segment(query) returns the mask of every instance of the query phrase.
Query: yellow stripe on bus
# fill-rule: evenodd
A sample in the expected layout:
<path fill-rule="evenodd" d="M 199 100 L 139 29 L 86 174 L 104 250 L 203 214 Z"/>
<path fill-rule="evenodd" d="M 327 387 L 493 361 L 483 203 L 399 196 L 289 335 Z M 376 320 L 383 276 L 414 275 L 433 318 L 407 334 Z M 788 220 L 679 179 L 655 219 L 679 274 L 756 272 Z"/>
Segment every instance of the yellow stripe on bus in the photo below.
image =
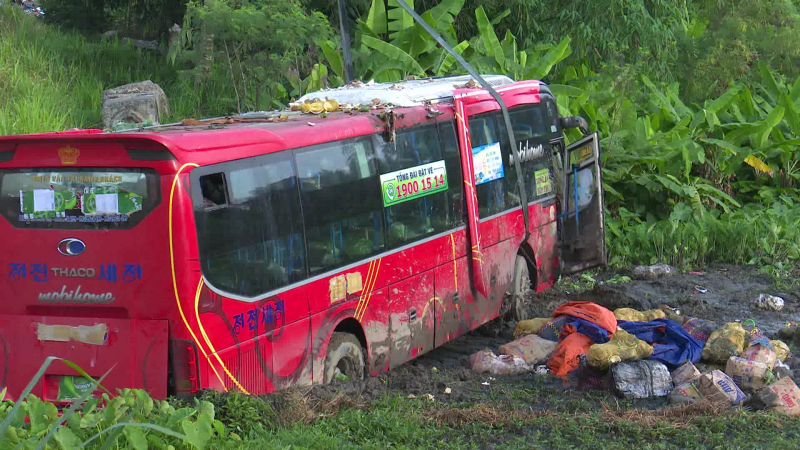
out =
<path fill-rule="evenodd" d="M 204 278 L 202 275 L 199 281 L 195 299 L 195 312 L 198 326 L 205 341 L 212 353 L 219 363 L 225 372 L 238 388 L 246 395 L 250 395 L 248 391 L 244 388 L 228 369 L 215 349 L 207 335 L 201 322 L 199 314 L 199 301 L 200 295 L 204 282 Z"/>
<path fill-rule="evenodd" d="M 168 230 L 171 272 L 175 297 L 179 312 L 184 323 L 191 336 L 212 369 L 225 391 L 227 390 L 221 377 L 212 363 L 207 353 L 197 338 L 194 332 L 191 328 L 187 319 L 183 311 L 178 290 L 174 259 L 173 226 L 173 208 L 174 192 L 180 175 L 185 168 L 191 166 L 196 168 L 200 166 L 194 163 L 187 163 L 180 167 L 173 180 L 169 200 L 168 223 Z"/>

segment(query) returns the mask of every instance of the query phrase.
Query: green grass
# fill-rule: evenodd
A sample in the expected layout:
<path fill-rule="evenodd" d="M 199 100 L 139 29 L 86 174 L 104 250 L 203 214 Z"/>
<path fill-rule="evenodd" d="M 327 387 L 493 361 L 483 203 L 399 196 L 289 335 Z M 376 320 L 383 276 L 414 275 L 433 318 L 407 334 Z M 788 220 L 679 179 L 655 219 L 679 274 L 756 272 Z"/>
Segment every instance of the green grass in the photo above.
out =
<path fill-rule="evenodd" d="M 529 395 L 529 405 L 544 408 L 543 412 L 533 413 L 526 407 L 511 408 L 502 402 L 491 402 L 453 406 L 420 399 L 410 399 L 400 396 L 389 396 L 367 407 L 345 409 L 332 416 L 319 419 L 310 424 L 282 427 L 275 431 L 254 431 L 240 442 L 230 441 L 223 448 L 269 449 L 302 448 L 314 449 L 451 448 L 594 448 L 624 449 L 633 446 L 638 449 L 679 448 L 796 448 L 800 443 L 800 420 L 769 413 L 756 413 L 741 411 L 722 411 L 700 408 L 673 410 L 669 413 L 631 410 L 627 412 L 614 410 L 604 411 L 596 407 L 587 412 L 576 412 L 564 409 L 558 394 L 543 398 L 535 391 L 526 390 L 514 393 L 521 396 Z"/>
<path fill-rule="evenodd" d="M 102 127 L 101 114 L 101 96 L 103 90 L 133 82 L 150 80 L 161 85 L 171 102 L 172 113 L 168 120 L 192 116 L 201 107 L 201 99 L 189 83 L 181 78 L 177 70 L 167 62 L 166 56 L 140 50 L 118 41 L 104 42 L 75 33 L 62 31 L 21 12 L 18 8 L 0 7 L 0 135 L 58 131 L 73 128 Z"/>

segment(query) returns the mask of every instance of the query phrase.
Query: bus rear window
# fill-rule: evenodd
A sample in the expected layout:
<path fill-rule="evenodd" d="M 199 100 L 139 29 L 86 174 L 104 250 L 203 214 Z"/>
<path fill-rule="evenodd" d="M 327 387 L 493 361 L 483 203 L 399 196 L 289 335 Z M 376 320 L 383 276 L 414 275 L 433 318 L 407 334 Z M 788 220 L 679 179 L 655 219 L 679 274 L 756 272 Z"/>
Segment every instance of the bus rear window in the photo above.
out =
<path fill-rule="evenodd" d="M 131 228 L 160 202 L 158 176 L 152 169 L 92 169 L 76 170 L 42 169 L 0 170 L 0 212 L 14 227 L 31 228 L 91 229 L 96 228 Z"/>

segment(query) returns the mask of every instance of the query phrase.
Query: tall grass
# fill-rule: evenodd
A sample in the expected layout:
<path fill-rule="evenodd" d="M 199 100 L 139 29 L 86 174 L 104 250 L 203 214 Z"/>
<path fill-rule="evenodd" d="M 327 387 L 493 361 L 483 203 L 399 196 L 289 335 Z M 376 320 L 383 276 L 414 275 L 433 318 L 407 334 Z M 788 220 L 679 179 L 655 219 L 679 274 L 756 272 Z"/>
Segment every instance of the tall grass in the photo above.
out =
<path fill-rule="evenodd" d="M 108 42 L 94 41 L 77 33 L 65 32 L 47 25 L 15 8 L 0 5 L 0 135 L 56 131 L 72 128 L 102 127 L 101 114 L 101 96 L 104 89 L 138 81 L 151 80 L 161 85 L 173 105 L 170 119 L 195 115 L 201 98 L 193 91 L 193 86 L 180 79 L 178 71 L 166 61 L 166 56 L 141 50 L 119 41 Z"/>

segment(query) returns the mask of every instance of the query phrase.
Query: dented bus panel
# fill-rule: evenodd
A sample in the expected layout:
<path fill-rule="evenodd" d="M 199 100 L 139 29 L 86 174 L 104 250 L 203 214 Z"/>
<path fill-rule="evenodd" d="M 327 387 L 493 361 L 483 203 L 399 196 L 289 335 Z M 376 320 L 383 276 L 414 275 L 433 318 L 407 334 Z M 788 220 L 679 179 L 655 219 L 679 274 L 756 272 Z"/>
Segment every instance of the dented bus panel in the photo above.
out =
<path fill-rule="evenodd" d="M 349 102 L 363 97 L 368 110 L 343 103 L 326 116 L 286 112 L 279 115 L 255 115 L 116 133 L 80 132 L 0 137 L 0 232 L 9 237 L 9 249 L 0 256 L 6 282 L 0 285 L 0 387 L 8 387 L 7 398 L 14 400 L 49 355 L 75 362 L 93 377 L 106 376 L 105 388 L 144 388 L 154 396 L 191 395 L 205 389 L 262 394 L 289 387 L 329 382 L 337 373 L 376 375 L 421 355 L 503 314 L 513 299 L 515 261 L 518 255 L 528 261 L 531 287 L 538 292 L 553 285 L 559 272 L 559 187 L 565 182 L 552 159 L 563 159 L 564 139 L 553 96 L 542 82 L 501 82 L 497 87 L 509 109 L 517 142 L 509 144 L 497 104 L 484 89 L 454 89 L 464 78 L 407 81 L 404 91 L 378 85 L 346 91 Z M 84 380 L 64 363 L 55 362 L 32 392 L 50 401 L 65 402 L 87 388 Z M 371 99 L 400 94 L 409 96 L 403 108 L 374 103 Z M 602 221 L 594 202 L 595 217 L 577 233 L 585 234 Z M 525 186 L 528 204 L 521 206 L 517 177 Z M 519 160 L 524 173 L 516 173 L 514 158 Z M 528 239 L 522 207 L 528 211 Z"/>

